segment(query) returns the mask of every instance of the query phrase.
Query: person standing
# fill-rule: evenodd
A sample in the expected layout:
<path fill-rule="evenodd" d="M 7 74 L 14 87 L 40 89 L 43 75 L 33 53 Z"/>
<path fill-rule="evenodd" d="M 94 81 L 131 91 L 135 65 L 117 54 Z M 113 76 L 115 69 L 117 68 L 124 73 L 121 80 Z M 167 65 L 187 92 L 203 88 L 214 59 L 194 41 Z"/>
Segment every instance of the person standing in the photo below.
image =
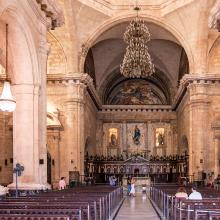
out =
<path fill-rule="evenodd" d="M 128 176 L 127 181 L 128 195 L 130 195 L 131 187 L 131 178 L 132 177 Z"/>
<path fill-rule="evenodd" d="M 61 177 L 61 178 L 59 182 L 59 190 L 65 189 L 66 187 L 65 177 Z"/>
<path fill-rule="evenodd" d="M 131 185 L 130 196 L 131 194 L 134 198 L 135 196 L 135 181 L 132 177 L 131 181 Z"/>

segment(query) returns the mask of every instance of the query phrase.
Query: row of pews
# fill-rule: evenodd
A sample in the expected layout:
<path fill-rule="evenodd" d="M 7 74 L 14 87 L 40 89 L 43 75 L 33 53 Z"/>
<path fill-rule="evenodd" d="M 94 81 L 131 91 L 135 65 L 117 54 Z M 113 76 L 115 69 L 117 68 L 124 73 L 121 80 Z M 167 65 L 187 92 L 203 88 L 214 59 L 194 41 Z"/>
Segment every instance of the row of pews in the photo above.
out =
<path fill-rule="evenodd" d="M 178 199 L 174 197 L 179 187 L 177 185 L 165 184 L 161 184 L 159 185 L 155 185 L 150 188 L 150 198 L 153 204 L 162 218 L 162 219 L 173 220 L 220 220 L 220 190 L 218 190 L 207 188 L 199 188 L 198 191 L 202 194 L 203 200 L 198 200 Z M 188 196 L 191 192 L 191 188 L 187 187 L 186 189 Z"/>
<path fill-rule="evenodd" d="M 91 186 L 87 187 L 80 187 L 58 191 L 51 191 L 42 193 L 28 197 L 24 197 L 14 198 L 10 197 L 0 201 L 0 220 L 104 220 L 111 219 L 114 212 L 122 200 L 123 198 L 123 194 L 122 189 L 118 187 L 102 186 Z"/>

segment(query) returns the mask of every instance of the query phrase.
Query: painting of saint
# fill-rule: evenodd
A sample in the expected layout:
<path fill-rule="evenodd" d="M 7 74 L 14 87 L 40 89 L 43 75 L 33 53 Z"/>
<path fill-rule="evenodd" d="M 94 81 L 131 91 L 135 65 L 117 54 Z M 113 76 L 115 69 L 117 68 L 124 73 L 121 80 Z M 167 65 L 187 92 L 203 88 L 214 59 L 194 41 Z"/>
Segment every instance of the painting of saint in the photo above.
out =
<path fill-rule="evenodd" d="M 109 131 L 109 147 L 117 147 L 118 145 L 118 129 L 116 128 L 110 128 Z"/>
<path fill-rule="evenodd" d="M 112 146 L 116 146 L 117 144 L 117 140 L 116 135 L 112 133 L 111 136 L 111 144 Z"/>
<path fill-rule="evenodd" d="M 136 145 L 139 145 L 140 144 L 140 140 L 141 134 L 140 130 L 137 126 L 136 124 L 134 131 L 133 140 Z"/>

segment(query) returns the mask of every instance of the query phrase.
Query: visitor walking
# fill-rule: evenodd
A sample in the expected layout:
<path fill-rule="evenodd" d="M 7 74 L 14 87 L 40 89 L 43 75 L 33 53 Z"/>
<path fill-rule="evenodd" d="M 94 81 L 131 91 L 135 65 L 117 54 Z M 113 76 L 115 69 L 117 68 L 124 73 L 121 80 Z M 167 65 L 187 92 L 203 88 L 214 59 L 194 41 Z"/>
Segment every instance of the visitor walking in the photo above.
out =
<path fill-rule="evenodd" d="M 59 190 L 65 189 L 66 187 L 65 177 L 61 177 L 61 178 L 59 182 Z"/>
<path fill-rule="evenodd" d="M 132 177 L 131 181 L 131 185 L 130 196 L 131 194 L 134 198 L 135 196 L 135 181 Z"/>

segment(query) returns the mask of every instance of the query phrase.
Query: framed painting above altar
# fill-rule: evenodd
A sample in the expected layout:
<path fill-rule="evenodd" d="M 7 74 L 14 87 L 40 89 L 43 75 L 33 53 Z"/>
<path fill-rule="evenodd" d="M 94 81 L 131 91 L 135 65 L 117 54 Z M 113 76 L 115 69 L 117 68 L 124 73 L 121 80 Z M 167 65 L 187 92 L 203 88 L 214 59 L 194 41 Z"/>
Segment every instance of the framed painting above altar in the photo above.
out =
<path fill-rule="evenodd" d="M 137 152 L 135 153 L 141 152 L 146 148 L 147 138 L 146 128 L 146 124 L 142 123 L 130 123 L 128 124 L 127 125 L 127 141 L 128 151 L 133 152 Z"/>

